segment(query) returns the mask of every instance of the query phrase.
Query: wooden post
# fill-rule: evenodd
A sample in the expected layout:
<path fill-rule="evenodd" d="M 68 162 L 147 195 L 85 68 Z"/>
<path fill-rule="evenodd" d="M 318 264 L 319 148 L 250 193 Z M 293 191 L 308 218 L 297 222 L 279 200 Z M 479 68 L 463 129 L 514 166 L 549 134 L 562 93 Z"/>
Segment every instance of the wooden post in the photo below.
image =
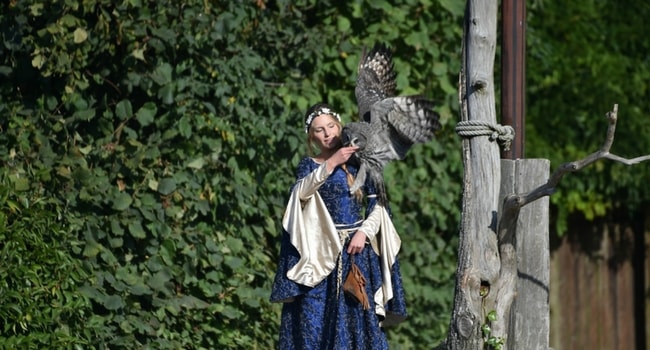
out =
<path fill-rule="evenodd" d="M 498 280 L 500 266 L 496 232 L 499 202 L 500 168 L 499 145 L 485 137 L 475 137 L 463 140 L 464 184 L 459 252 L 453 313 L 446 345 L 446 349 L 484 349 L 484 342 L 480 327 L 485 324 L 486 311 L 493 308 L 495 293 L 490 292 L 491 285 Z M 496 43 L 496 31 L 498 0 L 470 0 L 467 4 L 465 19 L 463 50 L 463 59 L 460 78 L 459 96 L 462 121 L 475 121 L 496 124 L 496 119 L 493 72 Z"/>
<path fill-rule="evenodd" d="M 548 177 L 549 162 L 520 160 L 507 162 L 504 169 L 499 158 L 500 146 L 489 137 L 479 136 L 463 140 L 464 187 L 454 308 L 447 339 L 443 348 L 452 350 L 477 350 L 489 348 L 548 350 L 548 282 L 549 278 L 548 243 L 548 198 L 536 203 L 527 203 L 519 194 L 543 184 Z M 461 107 L 461 122 L 467 124 L 496 125 L 493 67 L 496 44 L 497 0 L 469 0 L 466 8 L 461 75 L 459 85 L 459 99 Z M 530 293 L 527 297 L 520 297 L 516 290 L 520 286 L 523 294 Z M 513 310 L 512 304 L 522 307 Z M 507 183 L 502 185 L 502 175 Z M 522 210 L 524 204 L 531 205 Z"/>
<path fill-rule="evenodd" d="M 518 215 L 515 232 L 512 238 L 517 260 L 516 297 L 512 300 L 506 346 L 509 350 L 522 349 L 548 349 L 549 341 L 549 295 L 550 265 L 548 215 L 548 197 L 544 197 L 522 208 Z M 524 158 L 525 122 L 525 69 L 526 1 L 514 0 L 502 0 L 502 97 L 502 123 L 513 127 L 516 135 L 509 150 L 502 150 L 503 159 L 511 158 L 516 161 L 503 160 L 501 164 L 502 173 L 501 198 L 513 193 L 524 193 L 547 181 L 549 172 L 549 160 L 518 161 L 515 159 Z"/>
<path fill-rule="evenodd" d="M 547 350 L 549 346 L 549 299 L 550 263 L 548 197 L 543 197 L 521 208 L 516 225 L 516 233 L 513 237 L 517 260 L 516 294 L 510 309 L 510 318 L 507 340 L 505 344 L 508 350 Z M 517 160 L 501 160 L 502 179 L 501 188 L 501 199 L 513 193 L 525 193 L 531 191 L 548 180 L 550 162 L 545 159 L 521 159 Z"/>
<path fill-rule="evenodd" d="M 502 65 L 501 90 L 501 104 L 502 124 L 512 126 L 516 136 L 511 145 L 509 150 L 502 150 L 502 159 L 515 159 L 524 158 L 525 132 L 525 83 L 526 7 L 526 0 L 502 0 L 502 50 L 501 59 Z"/>

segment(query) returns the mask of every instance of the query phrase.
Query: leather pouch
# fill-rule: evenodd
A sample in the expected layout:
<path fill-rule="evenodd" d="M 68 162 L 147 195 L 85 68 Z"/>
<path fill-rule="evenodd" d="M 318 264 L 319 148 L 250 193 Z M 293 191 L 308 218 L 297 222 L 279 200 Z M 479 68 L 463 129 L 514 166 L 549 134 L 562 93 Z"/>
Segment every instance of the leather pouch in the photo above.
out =
<path fill-rule="evenodd" d="M 365 310 L 369 310 L 369 302 L 365 287 L 367 282 L 361 271 L 356 264 L 352 261 L 351 267 L 349 272 L 346 278 L 343 286 L 344 292 L 359 302 Z"/>

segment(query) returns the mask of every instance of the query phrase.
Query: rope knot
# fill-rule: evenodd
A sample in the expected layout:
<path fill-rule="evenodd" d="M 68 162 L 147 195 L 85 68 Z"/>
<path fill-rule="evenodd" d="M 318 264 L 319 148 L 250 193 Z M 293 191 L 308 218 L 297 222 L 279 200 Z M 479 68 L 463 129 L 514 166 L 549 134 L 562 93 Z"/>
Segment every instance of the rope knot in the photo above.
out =
<path fill-rule="evenodd" d="M 497 141 L 504 149 L 506 151 L 510 150 L 510 146 L 515 136 L 514 130 L 511 126 L 507 125 L 493 124 L 485 121 L 480 121 L 470 120 L 468 121 L 461 121 L 456 126 L 456 131 L 459 136 L 469 138 L 477 136 L 487 136 L 491 142 Z"/>

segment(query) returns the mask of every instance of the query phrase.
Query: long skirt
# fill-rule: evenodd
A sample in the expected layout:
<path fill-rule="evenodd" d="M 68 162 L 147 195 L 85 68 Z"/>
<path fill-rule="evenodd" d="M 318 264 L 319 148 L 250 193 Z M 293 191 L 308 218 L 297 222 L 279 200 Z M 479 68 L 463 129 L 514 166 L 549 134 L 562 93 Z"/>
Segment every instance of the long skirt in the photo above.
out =
<path fill-rule="evenodd" d="M 382 324 L 395 323 L 404 319 L 406 315 L 404 292 L 397 260 L 392 268 L 393 297 L 384 307 L 385 313 L 378 316 L 373 294 L 382 287 L 380 258 L 368 244 L 361 253 L 354 256 L 354 262 L 359 267 L 367 281 L 366 290 L 370 304 L 369 310 L 364 310 L 360 303 L 343 292 L 342 284 L 351 266 L 351 260 L 346 251 L 349 241 L 346 242 L 336 267 L 328 277 L 312 288 L 300 285 L 286 278 L 286 272 L 298 261 L 299 255 L 290 243 L 288 235 L 285 231 L 282 238 L 281 255 L 270 301 L 283 301 L 281 325 L 279 340 L 279 349 L 284 350 L 296 349 L 341 350 L 355 349 L 362 350 L 388 349 L 388 345 Z"/>

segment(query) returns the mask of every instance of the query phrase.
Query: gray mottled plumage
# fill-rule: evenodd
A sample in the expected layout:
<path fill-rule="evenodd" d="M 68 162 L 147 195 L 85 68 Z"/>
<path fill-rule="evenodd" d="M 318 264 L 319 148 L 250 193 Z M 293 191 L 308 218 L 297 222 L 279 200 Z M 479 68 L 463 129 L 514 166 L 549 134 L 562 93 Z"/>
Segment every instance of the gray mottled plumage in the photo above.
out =
<path fill-rule="evenodd" d="M 413 144 L 429 142 L 434 136 L 434 132 L 440 128 L 439 115 L 433 111 L 433 102 L 421 96 L 395 96 L 395 80 L 396 74 L 393 69 L 392 55 L 385 45 L 379 43 L 367 54 L 363 53 L 359 65 L 355 92 L 361 121 L 349 123 L 342 129 L 342 140 L 344 145 L 358 146 L 359 150 L 354 155 L 359 164 L 359 171 L 349 191 L 354 192 L 362 186 L 368 177 L 376 187 L 380 203 L 385 204 L 387 200 L 383 177 L 384 166 L 390 161 L 403 159 Z"/>

